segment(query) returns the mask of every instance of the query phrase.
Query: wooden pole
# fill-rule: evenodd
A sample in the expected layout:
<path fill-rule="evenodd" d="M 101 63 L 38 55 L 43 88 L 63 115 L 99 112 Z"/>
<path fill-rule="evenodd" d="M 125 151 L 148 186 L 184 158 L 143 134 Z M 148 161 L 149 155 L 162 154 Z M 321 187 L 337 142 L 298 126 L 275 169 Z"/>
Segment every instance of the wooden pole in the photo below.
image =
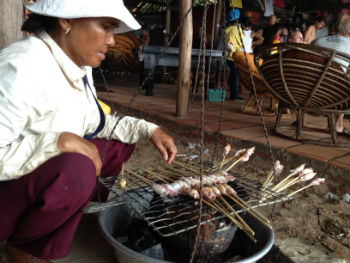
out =
<path fill-rule="evenodd" d="M 190 87 L 191 58 L 192 49 L 193 27 L 192 14 L 192 10 L 191 10 L 184 21 L 183 25 L 180 31 L 179 65 L 178 72 L 178 87 L 177 92 L 176 117 L 186 117 L 188 112 L 188 103 Z M 180 3 L 180 23 L 190 9 L 192 4 L 192 0 L 181 0 Z"/>
<path fill-rule="evenodd" d="M 0 0 L 0 7 L 1 5 L 0 12 L 0 50 L 12 43 L 22 38 L 23 34 L 20 29 L 23 22 L 23 7 L 22 0 Z"/>
<path fill-rule="evenodd" d="M 164 42 L 164 46 L 167 47 L 168 47 L 171 33 L 170 31 L 171 29 L 170 25 L 171 21 L 171 9 L 169 4 L 172 1 L 168 0 L 166 12 L 165 29 Z M 163 72 L 163 76 L 166 73 L 167 69 L 167 67 L 165 66 L 163 66 L 162 70 Z"/>
<path fill-rule="evenodd" d="M 168 46 L 170 34 L 170 29 L 171 31 L 170 27 L 171 17 L 171 10 L 169 4 L 169 2 L 166 10 L 166 17 L 165 28 L 166 32 L 164 38 L 164 42 L 165 46 Z"/>
<path fill-rule="evenodd" d="M 215 48 L 217 45 L 217 41 L 220 29 L 221 22 L 222 10 L 222 0 L 218 0 L 217 3 L 216 16 L 216 20 L 212 22 L 214 23 L 215 21 L 215 29 L 214 34 Z"/>

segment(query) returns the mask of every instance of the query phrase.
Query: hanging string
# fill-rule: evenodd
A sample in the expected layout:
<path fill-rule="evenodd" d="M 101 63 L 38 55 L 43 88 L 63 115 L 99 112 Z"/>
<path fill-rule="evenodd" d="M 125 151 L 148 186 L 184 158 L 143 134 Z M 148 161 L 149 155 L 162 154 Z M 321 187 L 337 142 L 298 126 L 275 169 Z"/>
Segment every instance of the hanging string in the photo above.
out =
<path fill-rule="evenodd" d="M 205 83 L 204 85 L 205 77 L 205 71 L 206 65 L 205 67 L 206 35 L 206 25 L 207 21 L 206 21 L 208 9 L 208 4 L 209 0 L 206 0 L 204 6 L 204 11 L 202 23 L 203 37 L 202 46 L 203 44 L 203 56 L 202 71 L 201 102 L 201 140 L 200 163 L 200 184 L 199 191 L 200 195 L 199 202 L 199 213 L 197 225 L 196 234 L 194 245 L 190 260 L 190 263 L 192 263 L 196 254 L 198 248 L 202 216 L 203 202 L 203 195 L 202 191 L 203 183 L 203 166 L 204 144 L 204 131 L 205 101 Z"/>
<path fill-rule="evenodd" d="M 255 102 L 258 108 L 260 119 L 264 130 L 264 134 L 268 145 L 270 155 L 272 163 L 272 169 L 274 170 L 274 174 L 276 174 L 275 167 L 275 160 L 270 141 L 265 121 L 262 112 L 261 106 L 260 106 L 257 93 L 254 80 L 252 71 L 250 66 L 245 48 L 243 39 L 242 35 L 243 33 L 240 25 L 238 22 L 234 6 L 232 6 L 233 16 L 234 14 L 235 21 L 237 21 L 238 33 L 240 40 L 243 45 L 242 44 L 243 51 L 245 58 L 246 63 L 248 67 L 249 74 L 252 87 L 254 92 Z M 273 210 L 271 219 L 273 219 L 275 212 L 276 201 L 273 205 Z M 274 180 L 275 184 L 277 182 L 277 178 L 275 177 L 274 176 Z"/>
<path fill-rule="evenodd" d="M 212 164 L 214 164 L 218 144 L 220 135 L 223 117 L 223 109 L 225 98 L 225 91 L 224 93 L 225 87 L 226 72 L 227 60 L 227 52 L 225 52 L 226 40 L 226 35 L 224 30 L 223 33 L 224 39 L 223 37 L 224 44 L 224 48 L 223 53 L 224 51 L 223 67 L 223 71 L 222 78 L 221 82 L 223 83 L 223 91 L 221 95 L 220 113 L 219 115 L 218 128 L 216 132 L 216 136 L 214 148 L 212 156 Z M 225 1 L 223 1 L 222 10 L 223 23 L 225 26 L 227 22 L 226 17 L 226 6 Z M 220 27 L 219 30 L 221 29 Z"/>

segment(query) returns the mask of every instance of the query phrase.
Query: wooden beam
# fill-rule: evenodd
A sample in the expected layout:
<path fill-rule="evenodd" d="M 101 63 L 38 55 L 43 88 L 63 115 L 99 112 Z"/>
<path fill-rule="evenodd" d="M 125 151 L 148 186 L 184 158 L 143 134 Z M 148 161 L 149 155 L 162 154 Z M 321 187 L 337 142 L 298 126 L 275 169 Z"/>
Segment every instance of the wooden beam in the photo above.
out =
<path fill-rule="evenodd" d="M 192 49 L 193 27 L 192 14 L 192 10 L 188 13 L 191 8 L 192 2 L 191 0 L 180 0 L 180 23 L 187 14 L 187 16 L 184 22 L 180 31 L 179 65 L 178 72 L 178 86 L 177 93 L 176 116 L 179 117 L 186 117 L 188 112 L 188 103 L 190 87 L 191 58 Z"/>
<path fill-rule="evenodd" d="M 171 16 L 171 10 L 169 5 L 168 4 L 166 11 L 166 16 L 165 29 L 166 33 L 165 31 L 164 42 L 165 46 L 168 46 L 170 34 L 171 32 L 170 33 L 171 27 L 170 28 Z"/>
<path fill-rule="evenodd" d="M 217 3 L 216 15 L 215 28 L 214 35 L 215 47 L 217 47 L 217 41 L 220 29 L 221 24 L 222 8 L 222 0 L 218 0 Z"/>
<path fill-rule="evenodd" d="M 20 29 L 22 25 L 23 21 L 23 7 L 22 0 L 0 0 L 0 7 L 1 5 L 0 12 L 0 50 L 12 43 L 22 38 L 23 34 Z"/>

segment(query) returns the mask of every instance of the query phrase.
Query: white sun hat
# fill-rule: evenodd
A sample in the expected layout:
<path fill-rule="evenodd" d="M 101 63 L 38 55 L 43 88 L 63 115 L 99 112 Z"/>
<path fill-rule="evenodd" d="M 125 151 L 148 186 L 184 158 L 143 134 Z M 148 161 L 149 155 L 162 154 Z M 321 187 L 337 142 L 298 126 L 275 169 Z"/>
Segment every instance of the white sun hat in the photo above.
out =
<path fill-rule="evenodd" d="M 120 25 L 115 31 L 116 34 L 139 29 L 140 25 L 124 5 L 123 0 L 37 0 L 36 2 L 24 0 L 24 5 L 30 12 L 41 15 L 69 19 L 91 17 L 111 17 L 120 20 Z"/>

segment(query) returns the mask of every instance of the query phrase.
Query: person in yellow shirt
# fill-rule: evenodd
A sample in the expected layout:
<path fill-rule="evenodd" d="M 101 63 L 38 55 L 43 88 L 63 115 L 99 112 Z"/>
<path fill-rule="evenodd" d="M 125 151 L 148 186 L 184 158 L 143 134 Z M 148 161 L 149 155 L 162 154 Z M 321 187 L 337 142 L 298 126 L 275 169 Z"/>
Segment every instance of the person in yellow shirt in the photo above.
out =
<path fill-rule="evenodd" d="M 228 17 L 229 25 L 225 28 L 227 59 L 227 64 L 230 69 L 229 81 L 230 91 L 230 100 L 244 100 L 239 95 L 239 75 L 232 56 L 236 51 L 241 51 L 243 46 L 244 40 L 244 35 L 241 28 L 238 25 L 238 20 L 240 16 L 240 12 L 239 9 L 231 9 Z"/>

